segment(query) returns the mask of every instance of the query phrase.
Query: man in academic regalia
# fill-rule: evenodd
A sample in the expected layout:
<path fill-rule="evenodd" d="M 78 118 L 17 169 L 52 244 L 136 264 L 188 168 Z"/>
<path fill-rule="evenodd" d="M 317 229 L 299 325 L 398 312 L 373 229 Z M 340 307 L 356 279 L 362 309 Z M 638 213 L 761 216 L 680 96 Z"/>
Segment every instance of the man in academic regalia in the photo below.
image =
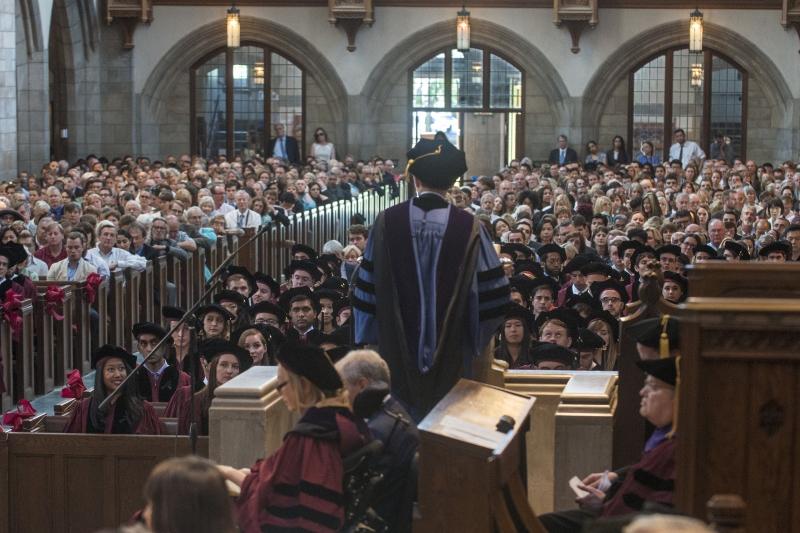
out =
<path fill-rule="evenodd" d="M 545 514 L 539 517 L 546 530 L 551 533 L 577 533 L 583 531 L 601 531 L 620 530 L 616 526 L 627 519 L 634 519 L 634 513 L 640 512 L 646 503 L 672 506 L 674 494 L 675 456 L 674 422 L 676 390 L 679 357 L 664 357 L 656 359 L 642 359 L 636 363 L 646 374 L 644 385 L 640 392 L 641 399 L 640 414 L 655 426 L 655 430 L 646 442 L 641 459 L 636 464 L 618 471 L 591 474 L 584 478 L 579 488 L 589 493 L 577 499 L 580 509 Z M 662 348 L 663 354 L 669 354 L 673 335 L 666 322 L 658 328 L 669 340 Z M 654 328 L 650 324 L 636 335 L 639 341 L 650 336 Z"/>
<path fill-rule="evenodd" d="M 179 387 L 191 385 L 191 378 L 189 374 L 181 371 L 175 366 L 169 364 L 166 360 L 167 344 L 171 343 L 171 339 L 156 350 L 153 349 L 161 339 L 165 337 L 167 333 L 161 326 L 150 322 L 143 322 L 133 325 L 132 334 L 136 338 L 139 351 L 144 359 L 144 364 L 135 377 L 139 394 L 144 399 L 150 402 L 168 402 Z"/>
<path fill-rule="evenodd" d="M 469 213 L 452 207 L 445 198 L 447 191 L 466 170 L 465 154 L 449 143 L 442 132 L 430 139 L 424 138 L 407 154 L 409 160 L 407 172 L 412 176 L 417 195 L 414 199 L 392 207 L 379 214 L 371 231 L 357 276 L 353 300 L 356 344 L 376 345 L 392 371 L 392 395 L 407 407 L 412 417 L 418 420 L 424 417 L 461 377 L 481 378 L 491 361 L 489 353 L 484 351 L 492 335 L 501 322 L 509 296 L 508 283 L 490 238 L 480 221 Z"/>

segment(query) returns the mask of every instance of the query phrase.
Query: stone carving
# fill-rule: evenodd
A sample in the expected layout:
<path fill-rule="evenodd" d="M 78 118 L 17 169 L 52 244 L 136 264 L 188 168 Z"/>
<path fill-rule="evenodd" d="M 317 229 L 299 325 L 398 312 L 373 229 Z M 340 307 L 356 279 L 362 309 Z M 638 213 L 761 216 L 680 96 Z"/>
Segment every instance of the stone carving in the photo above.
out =
<path fill-rule="evenodd" d="M 781 18 L 781 24 L 787 29 L 794 27 L 800 37 L 800 0 L 783 0 Z"/>
<path fill-rule="evenodd" d="M 355 41 L 357 33 L 363 23 L 370 27 L 374 21 L 374 12 L 372 0 L 328 0 L 329 6 L 329 22 L 334 25 L 343 27 L 347 35 L 348 43 L 347 50 L 351 52 L 356 51 Z"/>
<path fill-rule="evenodd" d="M 572 41 L 571 51 L 576 54 L 580 51 L 579 41 L 583 31 L 587 28 L 595 28 L 599 22 L 598 13 L 598 0 L 554 0 L 554 23 L 557 27 L 566 26 L 571 35 Z"/>

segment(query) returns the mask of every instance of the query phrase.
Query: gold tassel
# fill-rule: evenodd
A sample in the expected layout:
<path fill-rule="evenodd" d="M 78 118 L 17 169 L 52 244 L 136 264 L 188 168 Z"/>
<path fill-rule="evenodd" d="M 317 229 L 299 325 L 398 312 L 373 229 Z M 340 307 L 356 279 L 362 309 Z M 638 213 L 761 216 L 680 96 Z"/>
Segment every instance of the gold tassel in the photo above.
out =
<path fill-rule="evenodd" d="M 412 165 L 421 159 L 431 156 L 441 154 L 442 150 L 442 145 L 438 145 L 434 151 L 427 154 L 424 154 L 414 159 L 409 159 L 406 166 L 404 173 L 405 178 L 407 179 L 409 175 Z"/>
<path fill-rule="evenodd" d="M 673 420 L 672 427 L 667 436 L 667 438 L 673 438 L 678 428 L 679 410 L 679 401 L 681 381 L 681 373 L 680 369 L 681 357 L 679 354 L 675 359 L 676 371 L 676 380 L 673 404 Z"/>
<path fill-rule="evenodd" d="M 667 332 L 667 327 L 670 316 L 665 314 L 661 319 L 661 324 L 662 330 L 660 336 L 659 346 L 660 358 L 668 358 L 670 354 L 670 350 L 669 339 Z"/>

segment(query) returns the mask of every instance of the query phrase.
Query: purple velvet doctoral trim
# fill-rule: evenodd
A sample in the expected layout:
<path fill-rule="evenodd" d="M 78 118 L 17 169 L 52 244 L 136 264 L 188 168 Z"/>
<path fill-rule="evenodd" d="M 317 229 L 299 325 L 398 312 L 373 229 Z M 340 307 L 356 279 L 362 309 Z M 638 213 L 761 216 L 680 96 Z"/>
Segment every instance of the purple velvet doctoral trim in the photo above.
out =
<path fill-rule="evenodd" d="M 407 201 L 385 211 L 385 239 L 393 275 L 397 289 L 398 303 L 403 321 L 404 331 L 409 352 L 416 367 L 418 341 L 420 333 L 419 322 L 420 318 L 419 281 L 416 276 L 415 261 L 411 235 L 410 209 Z M 444 317 L 455 287 L 456 278 L 463 262 L 472 227 L 473 217 L 469 214 L 450 207 L 448 223 L 439 254 L 436 283 L 437 287 L 437 334 L 441 333 Z"/>

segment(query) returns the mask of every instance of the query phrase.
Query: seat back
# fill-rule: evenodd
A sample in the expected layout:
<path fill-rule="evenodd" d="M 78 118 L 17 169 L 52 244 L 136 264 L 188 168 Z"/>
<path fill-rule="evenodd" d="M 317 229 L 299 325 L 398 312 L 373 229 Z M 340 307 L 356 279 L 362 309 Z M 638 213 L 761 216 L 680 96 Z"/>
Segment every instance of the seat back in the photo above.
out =
<path fill-rule="evenodd" d="M 375 489 L 383 477 L 377 470 L 376 465 L 383 450 L 383 445 L 378 439 L 373 441 L 343 459 L 344 474 L 343 487 L 345 502 L 345 521 L 342 531 L 353 533 L 361 531 L 374 531 L 379 532 L 387 530 L 384 522 L 371 508 L 371 504 L 374 498 Z"/>

